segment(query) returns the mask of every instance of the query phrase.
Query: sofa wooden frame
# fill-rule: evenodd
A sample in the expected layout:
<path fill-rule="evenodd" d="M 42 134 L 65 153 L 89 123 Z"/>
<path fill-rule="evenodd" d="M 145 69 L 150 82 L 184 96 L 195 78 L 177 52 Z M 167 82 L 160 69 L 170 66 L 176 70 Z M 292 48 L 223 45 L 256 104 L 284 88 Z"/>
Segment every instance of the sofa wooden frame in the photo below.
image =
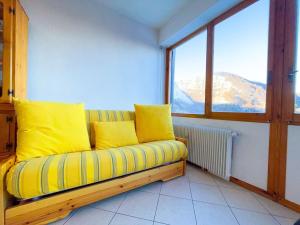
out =
<path fill-rule="evenodd" d="M 176 162 L 120 177 L 82 187 L 77 188 L 43 197 L 37 200 L 24 201 L 16 203 L 15 199 L 6 192 L 6 175 L 8 171 L 15 163 L 15 157 L 14 155 L 0 162 L 0 225 L 46 224 L 63 218 L 69 215 L 70 212 L 75 209 L 98 201 L 139 187 L 159 180 L 166 181 L 181 176 L 185 175 L 186 165 L 186 159 L 182 159 Z M 176 138 L 176 140 L 180 141 L 187 145 L 186 139 L 182 138 Z"/>

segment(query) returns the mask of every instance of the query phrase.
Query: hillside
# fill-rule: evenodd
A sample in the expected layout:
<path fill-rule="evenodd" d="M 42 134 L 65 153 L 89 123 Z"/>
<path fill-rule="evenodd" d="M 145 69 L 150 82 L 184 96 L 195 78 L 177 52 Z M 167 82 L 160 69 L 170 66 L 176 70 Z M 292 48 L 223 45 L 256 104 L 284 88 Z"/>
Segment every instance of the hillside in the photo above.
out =
<path fill-rule="evenodd" d="M 215 73 L 213 83 L 214 83 L 213 98 L 213 111 L 226 111 L 253 112 L 264 112 L 265 107 L 266 89 L 266 85 L 258 82 L 253 82 L 236 75 L 228 73 Z M 190 112 L 195 113 L 203 111 L 204 105 L 204 82 L 199 79 L 198 80 L 182 81 L 177 82 L 174 89 L 176 99 L 173 103 L 173 109 L 177 112 Z"/>

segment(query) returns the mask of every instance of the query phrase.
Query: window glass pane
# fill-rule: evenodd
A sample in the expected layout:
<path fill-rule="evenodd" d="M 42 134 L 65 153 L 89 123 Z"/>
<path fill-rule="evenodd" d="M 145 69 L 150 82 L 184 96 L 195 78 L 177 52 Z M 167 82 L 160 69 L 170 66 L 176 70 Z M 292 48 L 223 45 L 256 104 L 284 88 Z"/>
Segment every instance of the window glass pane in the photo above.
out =
<path fill-rule="evenodd" d="M 207 33 L 208 32 L 204 31 L 199 34 L 193 38 L 181 45 L 176 48 L 172 51 L 171 80 L 171 94 L 172 112 L 178 113 L 199 114 L 204 114 L 205 90 L 206 61 L 206 45 Z"/>
<path fill-rule="evenodd" d="M 296 71 L 300 71 L 300 50 L 299 46 L 300 42 L 299 25 L 299 19 L 300 13 L 299 15 L 300 5 L 300 1 L 298 0 L 297 1 L 297 36 L 296 40 L 297 42 L 296 59 Z M 300 83 L 299 72 L 297 72 L 296 78 L 295 91 L 295 113 L 300 114 Z"/>
<path fill-rule="evenodd" d="M 267 72 L 268 50 L 269 5 L 269 0 L 260 0 L 234 15 L 223 21 L 215 26 L 214 45 L 213 80 L 213 112 L 221 112 L 264 113 L 266 109 L 266 94 Z"/>

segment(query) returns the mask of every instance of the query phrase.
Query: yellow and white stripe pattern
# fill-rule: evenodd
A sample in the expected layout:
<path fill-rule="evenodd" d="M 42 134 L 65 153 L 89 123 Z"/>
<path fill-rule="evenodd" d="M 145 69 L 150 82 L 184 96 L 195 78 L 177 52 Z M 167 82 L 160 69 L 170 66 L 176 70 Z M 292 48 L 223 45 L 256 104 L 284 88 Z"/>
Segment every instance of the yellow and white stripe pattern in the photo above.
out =
<path fill-rule="evenodd" d="M 93 123 L 96 122 L 118 121 L 127 121 L 134 120 L 135 118 L 134 112 L 130 111 L 126 111 L 108 110 L 86 110 L 86 113 L 87 127 L 90 139 L 91 146 L 94 147 L 95 145 L 95 135 L 93 127 Z"/>
<path fill-rule="evenodd" d="M 36 158 L 20 162 L 11 168 L 7 176 L 7 186 L 8 192 L 18 198 L 24 199 L 28 199 L 53 193 L 85 185 L 144 170 L 180 160 L 187 157 L 187 150 L 185 145 L 181 142 L 171 140 L 169 141 L 160 141 L 111 149 L 79 152 Z"/>

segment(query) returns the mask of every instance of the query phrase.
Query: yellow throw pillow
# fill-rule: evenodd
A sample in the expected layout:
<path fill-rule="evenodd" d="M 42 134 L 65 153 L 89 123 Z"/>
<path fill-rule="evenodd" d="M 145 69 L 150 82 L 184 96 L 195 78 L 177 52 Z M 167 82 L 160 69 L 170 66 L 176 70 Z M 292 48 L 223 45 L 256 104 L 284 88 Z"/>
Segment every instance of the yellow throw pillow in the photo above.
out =
<path fill-rule="evenodd" d="M 86 122 L 84 104 L 69 104 L 57 103 L 16 100 L 14 103 L 17 116 L 18 129 L 17 136 L 17 148 L 16 152 L 17 156 L 17 161 L 23 161 L 34 157 L 38 157 L 56 154 L 61 154 L 71 152 L 83 151 L 91 149 L 89 139 Z"/>
<path fill-rule="evenodd" d="M 174 140 L 175 138 L 173 128 L 170 105 L 135 105 L 136 127 L 137 136 L 140 143 L 162 140 Z"/>
<path fill-rule="evenodd" d="M 114 148 L 123 146 L 134 145 L 138 144 L 138 141 L 135 130 L 135 126 L 134 121 L 115 121 L 111 122 L 95 122 L 94 125 L 96 144 L 96 149 L 103 149 Z"/>

